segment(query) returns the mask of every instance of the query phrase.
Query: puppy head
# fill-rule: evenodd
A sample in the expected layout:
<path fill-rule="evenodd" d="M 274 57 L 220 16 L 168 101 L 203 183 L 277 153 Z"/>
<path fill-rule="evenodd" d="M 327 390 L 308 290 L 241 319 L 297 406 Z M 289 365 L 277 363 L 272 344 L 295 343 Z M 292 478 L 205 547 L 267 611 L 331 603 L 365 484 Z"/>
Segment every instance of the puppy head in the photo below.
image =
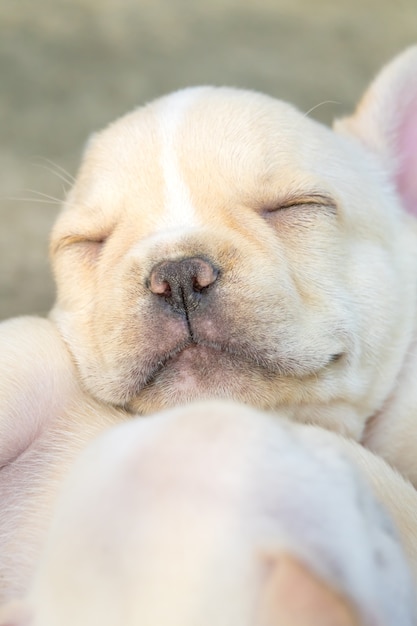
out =
<path fill-rule="evenodd" d="M 415 300 L 416 237 L 382 162 L 363 146 L 310 120 L 286 104 L 256 93 L 222 88 L 203 87 L 184 90 L 162 98 L 118 120 L 91 140 L 75 185 L 55 226 L 50 250 L 59 293 L 52 314 L 77 363 L 84 386 L 100 400 L 143 413 L 201 398 L 225 396 L 266 409 L 285 408 L 298 419 L 317 420 L 359 437 L 364 421 L 376 410 L 393 385 L 410 338 Z"/>

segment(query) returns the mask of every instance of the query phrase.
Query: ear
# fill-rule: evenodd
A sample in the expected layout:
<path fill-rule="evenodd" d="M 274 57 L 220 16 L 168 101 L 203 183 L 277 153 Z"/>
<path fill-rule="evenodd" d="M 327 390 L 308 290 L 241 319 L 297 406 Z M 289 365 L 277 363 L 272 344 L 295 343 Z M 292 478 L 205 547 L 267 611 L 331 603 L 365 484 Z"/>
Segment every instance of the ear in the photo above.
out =
<path fill-rule="evenodd" d="M 268 557 L 264 586 L 261 591 L 260 612 L 260 618 L 255 622 L 261 626 L 360 626 L 359 621 L 352 606 L 334 590 L 330 588 L 303 564 L 291 555 L 283 553 Z"/>
<path fill-rule="evenodd" d="M 31 626 L 33 622 L 32 620 L 31 611 L 24 601 L 13 601 L 0 607 L 0 626 Z"/>
<path fill-rule="evenodd" d="M 334 131 L 355 136 L 368 148 L 377 154 L 390 174 L 406 209 L 417 217 L 417 46 L 413 46 L 396 58 L 382 70 L 366 92 L 352 116 L 335 122 Z"/>

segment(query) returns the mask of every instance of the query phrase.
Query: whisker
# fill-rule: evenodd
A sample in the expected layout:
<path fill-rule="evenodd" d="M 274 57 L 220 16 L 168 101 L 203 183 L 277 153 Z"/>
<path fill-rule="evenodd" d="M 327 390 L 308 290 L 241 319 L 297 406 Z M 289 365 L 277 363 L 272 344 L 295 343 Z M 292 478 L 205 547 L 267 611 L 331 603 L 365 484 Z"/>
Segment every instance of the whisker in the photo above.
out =
<path fill-rule="evenodd" d="M 46 163 L 39 163 L 35 161 L 32 164 L 36 166 L 41 167 L 57 176 L 59 178 L 64 182 L 70 186 L 74 185 L 75 178 L 64 168 L 58 164 L 49 159 L 45 157 L 38 157 L 38 159 L 43 161 Z M 48 164 L 52 167 L 48 167 L 47 163 Z"/>
<path fill-rule="evenodd" d="M 60 206 L 61 204 L 62 203 L 55 200 L 51 200 L 35 198 L 27 197 L 7 197 L 6 199 L 10 201 L 25 202 L 37 203 L 46 204 L 52 204 L 56 206 Z"/>
<path fill-rule="evenodd" d="M 321 106 L 325 105 L 326 104 L 331 104 L 340 105 L 341 103 L 336 101 L 330 100 L 325 100 L 327 101 L 323 101 L 312 107 L 306 112 L 302 115 L 303 118 L 307 118 L 311 113 Z M 298 115 L 294 120 L 293 124 L 291 125 L 290 130 L 296 129 L 300 123 L 300 119 Z"/>
<path fill-rule="evenodd" d="M 341 104 L 341 102 L 330 100 L 325 100 L 327 101 L 323 101 L 312 107 L 306 112 L 302 115 L 305 117 L 308 117 L 311 113 L 323 105 L 328 104 L 342 105 Z"/>
<path fill-rule="evenodd" d="M 52 196 L 35 190 L 27 189 L 25 191 L 36 194 L 41 197 L 19 197 L 11 196 L 2 198 L 5 200 L 20 202 L 27 202 L 45 204 L 49 204 L 60 207 L 64 205 L 64 201 L 66 206 L 75 206 L 75 203 Z"/>
<path fill-rule="evenodd" d="M 62 198 L 58 198 L 34 189 L 25 189 L 24 191 L 35 194 L 38 196 L 47 200 L 53 201 L 56 203 L 60 204 L 64 201 L 63 200 Z"/>

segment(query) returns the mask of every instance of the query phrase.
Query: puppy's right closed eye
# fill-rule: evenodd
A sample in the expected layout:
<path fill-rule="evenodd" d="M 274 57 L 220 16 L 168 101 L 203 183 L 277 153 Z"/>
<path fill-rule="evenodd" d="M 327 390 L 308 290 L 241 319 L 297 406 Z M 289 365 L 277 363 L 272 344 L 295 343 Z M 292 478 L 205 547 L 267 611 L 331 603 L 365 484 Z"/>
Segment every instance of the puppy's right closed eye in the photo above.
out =
<path fill-rule="evenodd" d="M 96 240 L 92 240 L 88 239 L 80 241 L 76 244 L 81 250 L 83 255 L 89 259 L 87 260 L 95 261 L 98 257 L 101 252 L 106 241 L 106 238 L 101 238 Z"/>
<path fill-rule="evenodd" d="M 86 236 L 75 234 L 77 235 L 69 235 L 58 241 L 52 248 L 52 254 L 56 254 L 63 250 L 74 248 L 86 255 L 90 256 L 92 258 L 97 257 L 101 251 L 107 239 L 107 236 L 103 235 L 95 237 L 93 236 Z"/>

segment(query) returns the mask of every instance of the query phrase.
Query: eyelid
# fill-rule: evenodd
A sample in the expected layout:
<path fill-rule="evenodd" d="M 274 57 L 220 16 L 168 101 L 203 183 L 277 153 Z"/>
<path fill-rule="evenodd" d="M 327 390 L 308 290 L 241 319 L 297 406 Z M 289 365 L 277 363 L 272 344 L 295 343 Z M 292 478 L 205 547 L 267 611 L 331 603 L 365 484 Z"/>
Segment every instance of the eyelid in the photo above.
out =
<path fill-rule="evenodd" d="M 336 200 L 326 194 L 320 193 L 309 193 L 298 196 L 293 196 L 285 198 L 275 204 L 271 204 L 270 206 L 263 207 L 263 213 L 272 213 L 287 209 L 305 206 L 317 206 L 329 209 L 336 214 L 337 208 Z"/>
<path fill-rule="evenodd" d="M 54 254 L 68 247 L 79 244 L 95 244 L 99 245 L 105 242 L 108 237 L 104 235 L 95 237 L 89 237 L 84 235 L 76 234 L 72 234 L 66 236 L 62 238 L 53 245 L 51 250 L 53 254 Z"/>

